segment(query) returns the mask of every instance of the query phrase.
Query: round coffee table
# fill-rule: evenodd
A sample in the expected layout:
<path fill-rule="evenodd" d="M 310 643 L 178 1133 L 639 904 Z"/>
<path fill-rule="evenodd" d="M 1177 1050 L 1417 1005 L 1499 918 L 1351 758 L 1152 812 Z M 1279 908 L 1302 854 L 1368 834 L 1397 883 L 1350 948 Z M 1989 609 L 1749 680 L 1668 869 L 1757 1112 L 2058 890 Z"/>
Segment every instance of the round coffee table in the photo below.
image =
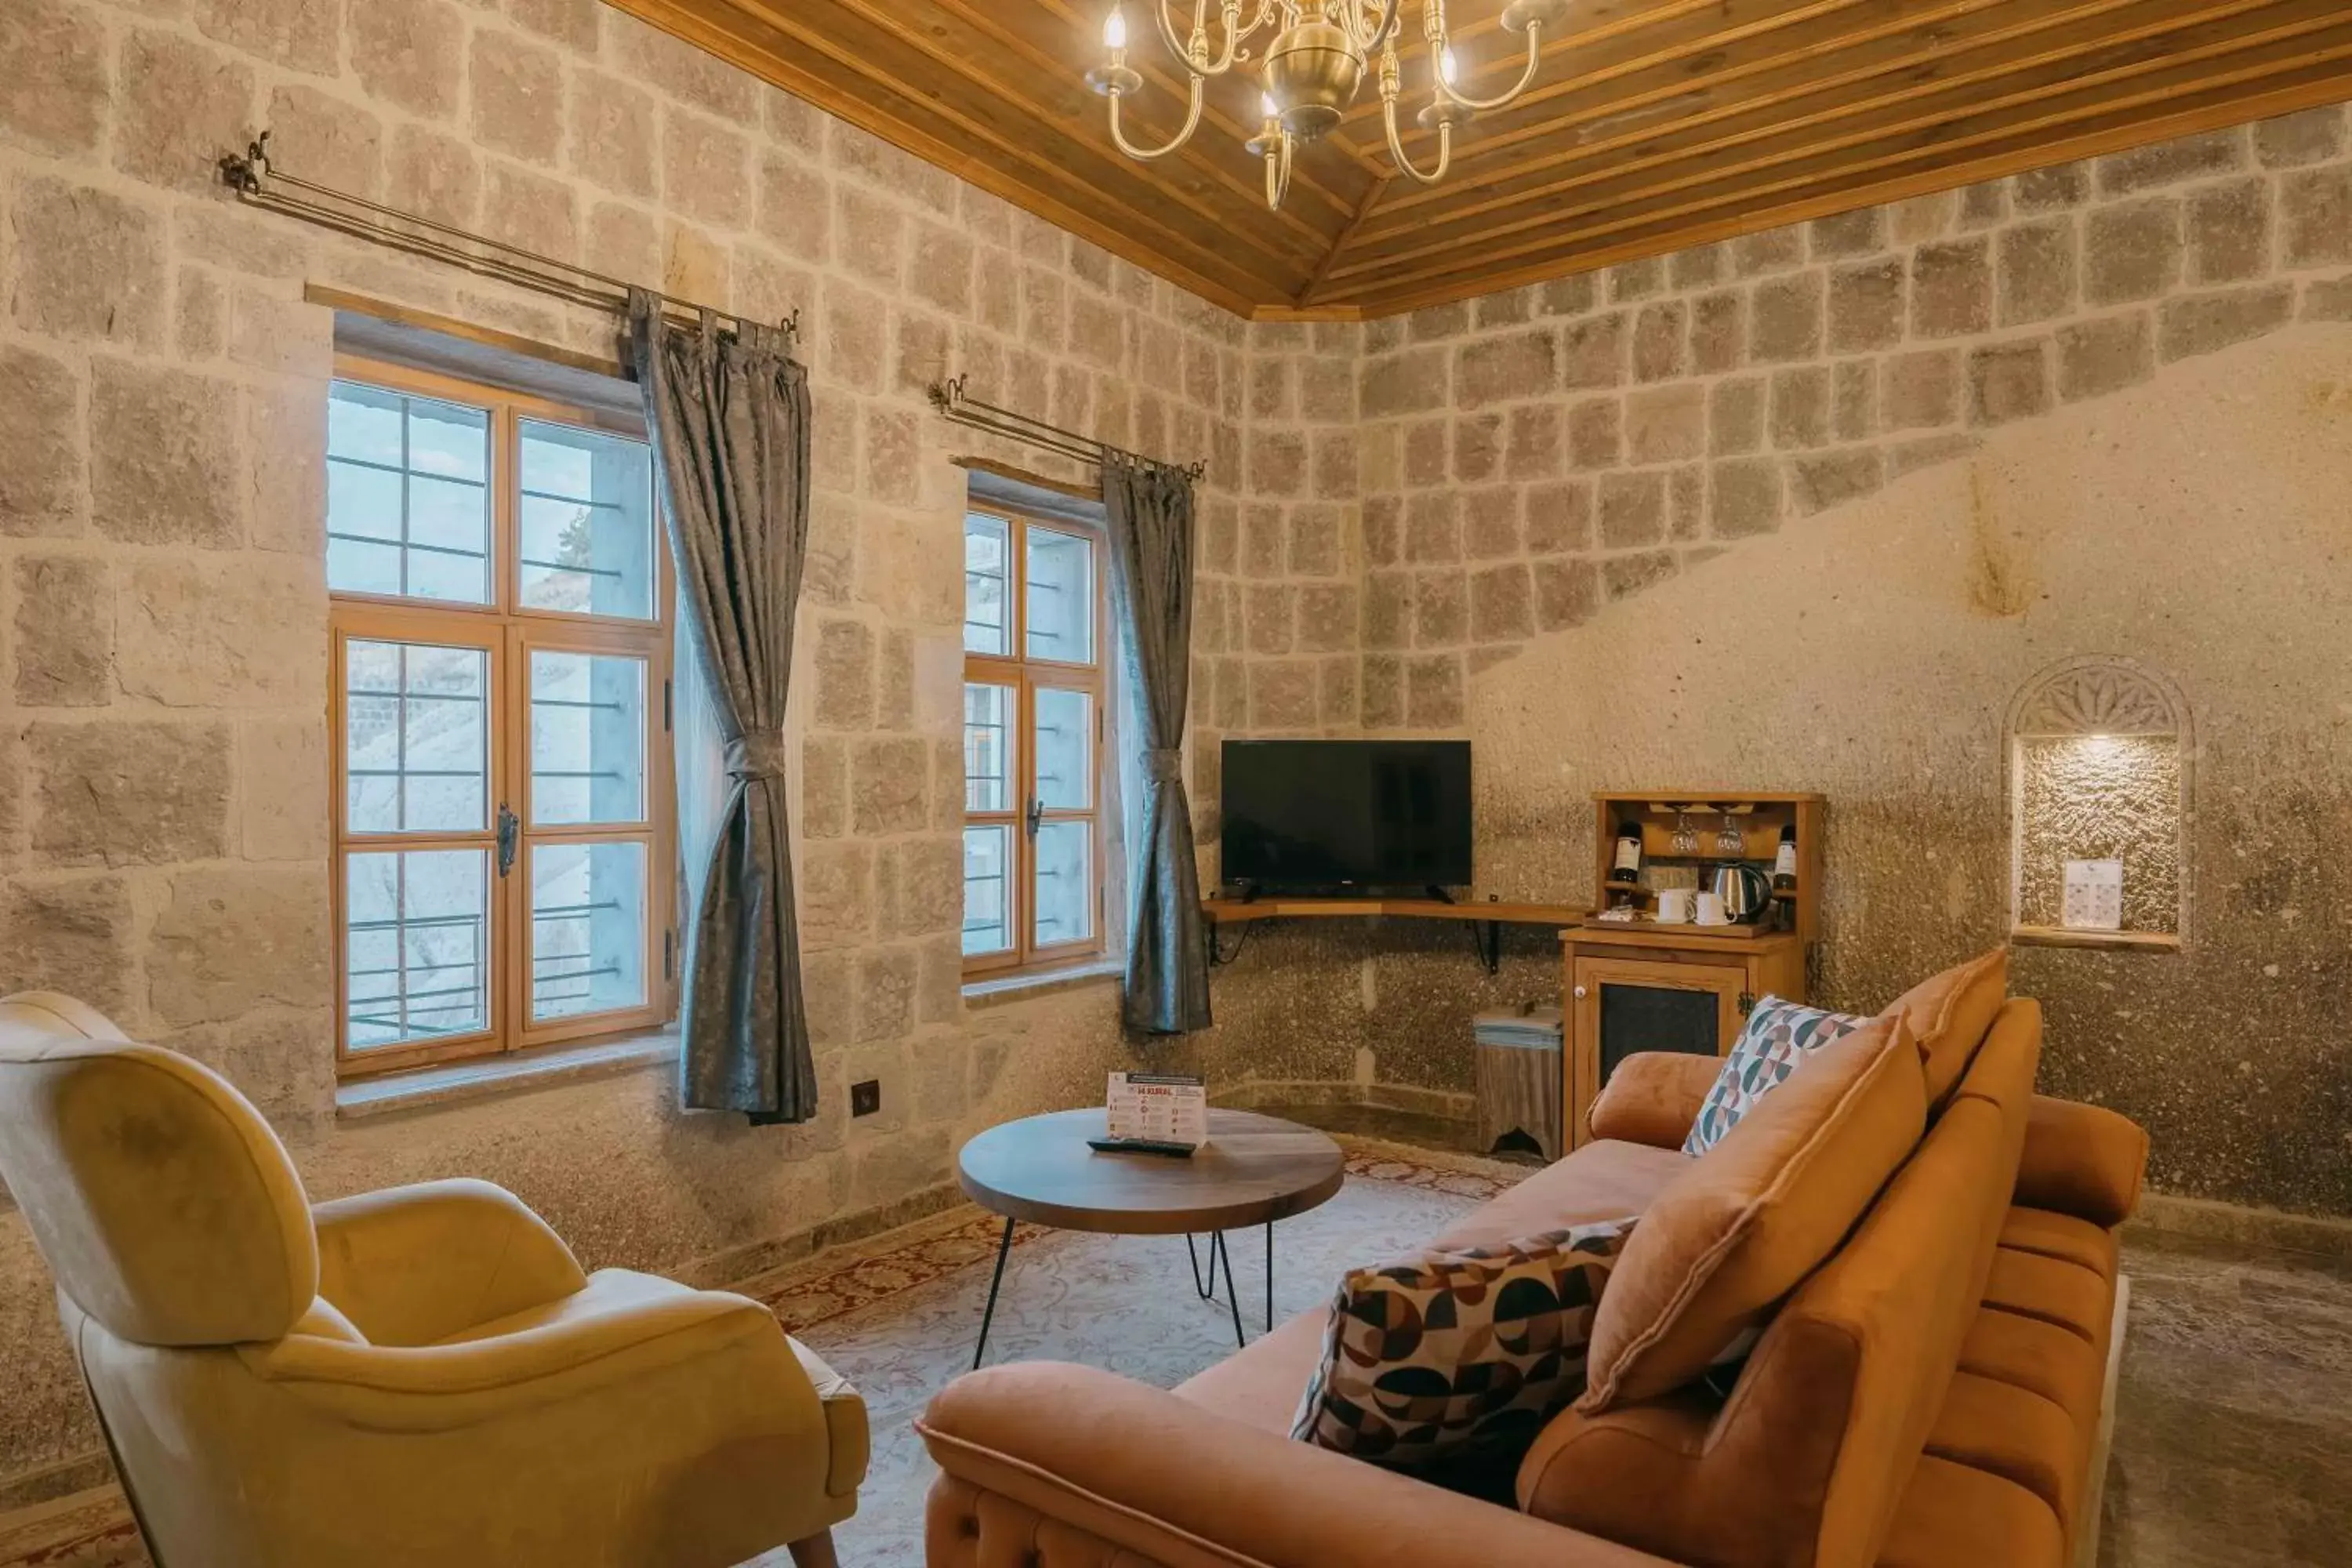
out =
<path fill-rule="evenodd" d="M 1237 1289 L 1223 1232 L 1260 1225 L 1266 1226 L 1267 1325 L 1273 1327 L 1273 1222 L 1313 1209 L 1340 1190 L 1345 1158 L 1334 1141 L 1313 1129 L 1254 1112 L 1212 1109 L 1208 1114 L 1208 1144 L 1190 1157 L 1094 1151 L 1087 1140 L 1105 1136 L 1108 1113 L 1097 1107 L 1034 1116 L 989 1129 L 964 1144 L 958 1160 L 961 1186 L 974 1202 L 1006 1219 L 972 1365 L 982 1360 L 1016 1222 L 1024 1221 L 1062 1229 L 1116 1235 L 1186 1235 L 1197 1293 L 1213 1300 L 1219 1261 L 1223 1261 L 1237 1340 L 1243 1340 Z M 1212 1238 L 1207 1280 L 1203 1285 L 1192 1237 L 1205 1231 Z"/>

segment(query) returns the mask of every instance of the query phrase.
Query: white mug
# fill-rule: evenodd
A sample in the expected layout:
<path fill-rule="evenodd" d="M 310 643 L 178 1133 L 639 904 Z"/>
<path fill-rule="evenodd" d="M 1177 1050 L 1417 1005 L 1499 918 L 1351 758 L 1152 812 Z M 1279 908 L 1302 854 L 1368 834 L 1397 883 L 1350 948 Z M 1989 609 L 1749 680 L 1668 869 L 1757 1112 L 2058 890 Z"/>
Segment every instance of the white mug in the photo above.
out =
<path fill-rule="evenodd" d="M 1695 921 L 1698 925 L 1714 926 L 1729 923 L 1722 897 L 1711 891 L 1703 891 L 1696 894 Z"/>
<path fill-rule="evenodd" d="M 1693 889 L 1670 888 L 1658 890 L 1656 924 L 1683 924 L 1691 921 L 1695 894 Z"/>

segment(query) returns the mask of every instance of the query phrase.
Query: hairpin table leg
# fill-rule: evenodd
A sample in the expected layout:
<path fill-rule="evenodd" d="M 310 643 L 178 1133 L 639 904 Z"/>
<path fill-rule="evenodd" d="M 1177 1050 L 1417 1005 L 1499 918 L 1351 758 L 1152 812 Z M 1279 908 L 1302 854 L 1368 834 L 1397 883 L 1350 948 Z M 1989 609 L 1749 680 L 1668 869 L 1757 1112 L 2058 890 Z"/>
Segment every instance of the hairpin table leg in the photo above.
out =
<path fill-rule="evenodd" d="M 999 1249 L 972 1363 L 973 1371 L 981 1366 L 1013 1233 L 1015 1221 L 1008 1215 Z"/>

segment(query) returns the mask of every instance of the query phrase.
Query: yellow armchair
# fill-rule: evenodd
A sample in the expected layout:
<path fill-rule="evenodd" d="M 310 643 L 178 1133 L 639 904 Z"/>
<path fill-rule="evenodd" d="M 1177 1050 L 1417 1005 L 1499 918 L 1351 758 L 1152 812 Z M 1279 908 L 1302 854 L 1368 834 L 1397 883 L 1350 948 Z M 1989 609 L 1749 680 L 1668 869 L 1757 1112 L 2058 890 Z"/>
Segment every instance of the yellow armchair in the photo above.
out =
<path fill-rule="evenodd" d="M 315 1564 L 721 1568 L 785 1545 L 806 1568 L 833 1563 L 830 1528 L 853 1514 L 868 1453 L 866 1410 L 856 1392 L 750 1300 L 617 1268 L 584 1274 L 562 1239 L 516 1197 L 485 1182 L 446 1180 L 310 1205 L 281 1143 L 232 1085 L 176 1052 L 128 1042 L 103 1016 L 67 997 L 34 993 L 0 999 L 0 1172 L 57 1279 L 60 1311 L 142 1531 L 163 1568 L 315 1568 Z"/>

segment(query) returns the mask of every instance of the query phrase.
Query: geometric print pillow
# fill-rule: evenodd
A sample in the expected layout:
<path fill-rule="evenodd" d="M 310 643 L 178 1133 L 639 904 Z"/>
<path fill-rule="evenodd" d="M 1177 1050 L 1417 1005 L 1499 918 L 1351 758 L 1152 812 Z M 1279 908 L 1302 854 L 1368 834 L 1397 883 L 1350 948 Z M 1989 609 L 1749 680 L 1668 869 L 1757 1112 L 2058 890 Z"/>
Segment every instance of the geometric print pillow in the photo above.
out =
<path fill-rule="evenodd" d="M 1681 1150 L 1686 1155 L 1700 1156 L 1715 1146 L 1763 1096 L 1789 1077 L 1807 1055 L 1873 1021 L 1865 1017 L 1832 1013 L 1768 995 L 1755 1005 L 1707 1095 Z"/>
<path fill-rule="evenodd" d="M 1524 1446 L 1584 1387 L 1586 1350 L 1595 1306 L 1633 1221 L 1626 1218 L 1534 1236 L 1490 1247 L 1429 1253 L 1412 1260 L 1348 1272 L 1332 1303 L 1318 1365 L 1294 1418 L 1291 1437 L 1393 1468 L 1411 1468 L 1486 1447 Z"/>

